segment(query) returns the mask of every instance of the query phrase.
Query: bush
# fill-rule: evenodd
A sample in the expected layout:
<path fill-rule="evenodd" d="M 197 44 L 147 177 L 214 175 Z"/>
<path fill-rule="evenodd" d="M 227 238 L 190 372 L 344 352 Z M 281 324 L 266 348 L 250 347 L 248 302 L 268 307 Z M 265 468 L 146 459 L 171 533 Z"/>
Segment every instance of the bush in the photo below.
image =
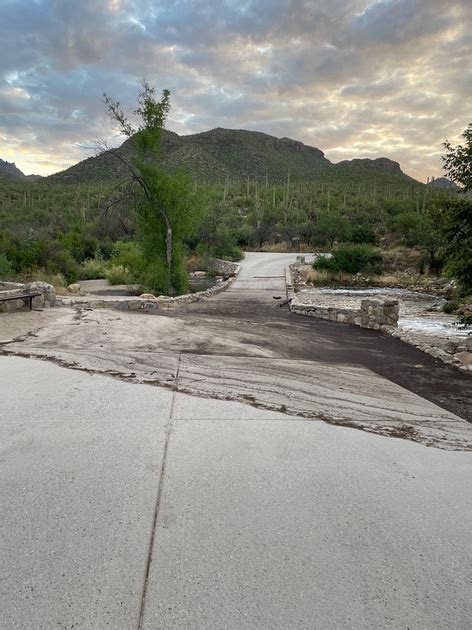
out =
<path fill-rule="evenodd" d="M 0 253 L 0 280 L 4 280 L 11 279 L 13 272 L 10 262 L 5 254 Z"/>
<path fill-rule="evenodd" d="M 444 304 L 443 305 L 441 309 L 444 313 L 448 314 L 452 314 L 454 313 L 460 308 L 461 304 L 458 298 L 454 298 L 449 300 Z"/>
<path fill-rule="evenodd" d="M 136 278 L 129 270 L 129 269 L 121 265 L 114 265 L 109 268 L 106 273 L 106 278 L 111 285 L 132 284 L 135 282 Z"/>
<path fill-rule="evenodd" d="M 316 260 L 313 264 L 314 270 L 326 270 L 334 272 L 344 272 L 353 274 L 362 272 L 367 273 L 378 274 L 382 273 L 383 265 L 382 256 L 379 251 L 364 244 L 341 245 L 330 258 L 323 257 Z"/>
<path fill-rule="evenodd" d="M 373 229 L 367 226 L 361 225 L 357 225 L 352 228 L 350 238 L 353 243 L 368 243 L 372 244 L 376 242 L 376 235 Z"/>
<path fill-rule="evenodd" d="M 102 259 L 89 259 L 82 263 L 78 271 L 78 278 L 81 280 L 89 280 L 105 278 L 106 276 L 106 267 Z"/>

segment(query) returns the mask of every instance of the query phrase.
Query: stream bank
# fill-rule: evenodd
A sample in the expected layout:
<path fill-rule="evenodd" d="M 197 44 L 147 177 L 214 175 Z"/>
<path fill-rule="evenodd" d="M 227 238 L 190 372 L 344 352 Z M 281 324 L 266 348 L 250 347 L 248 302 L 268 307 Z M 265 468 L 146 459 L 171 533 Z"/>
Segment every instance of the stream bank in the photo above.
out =
<path fill-rule="evenodd" d="M 340 287 L 308 287 L 302 284 L 294 284 L 301 277 L 300 264 L 296 262 L 294 266 L 298 272 L 292 275 L 292 281 L 295 291 L 292 301 L 292 309 L 299 313 L 307 314 L 306 310 L 321 309 L 335 309 L 339 312 L 359 311 L 362 300 L 371 300 L 383 303 L 398 302 L 399 308 L 398 326 L 381 327 L 383 331 L 395 336 L 444 362 L 455 366 L 464 371 L 472 371 L 472 337 L 467 330 L 460 328 L 455 317 L 444 313 L 441 309 L 447 300 L 436 295 L 401 288 L 381 287 L 344 288 Z"/>

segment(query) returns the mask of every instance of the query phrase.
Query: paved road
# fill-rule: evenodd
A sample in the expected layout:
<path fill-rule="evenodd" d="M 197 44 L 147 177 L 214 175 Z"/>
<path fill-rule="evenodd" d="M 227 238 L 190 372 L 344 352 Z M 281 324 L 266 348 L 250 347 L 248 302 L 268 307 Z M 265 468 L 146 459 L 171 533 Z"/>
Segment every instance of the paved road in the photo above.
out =
<path fill-rule="evenodd" d="M 169 382 L 166 388 L 128 382 L 60 367 L 49 362 L 10 356 L 0 357 L 0 430 L 1 510 L 0 627 L 9 628 L 351 628 L 469 628 L 472 616 L 471 587 L 472 453 L 449 451 L 229 401 L 181 394 L 179 379 L 191 377 L 181 352 L 177 364 L 168 365 Z M 241 297 L 254 293 L 252 305 L 273 304 L 273 292 L 284 289 L 280 278 L 255 278 L 281 275 L 278 259 L 267 254 L 267 264 L 248 267 L 224 299 L 242 310 Z M 401 396 L 407 414 L 421 398 L 378 376 L 379 397 Z M 235 356 L 254 370 L 254 356 Z M 74 322 L 69 334 L 92 323 Z M 435 405 L 423 399 L 423 407 L 432 411 Z M 241 348 L 250 340 L 242 335 Z M 265 362 L 281 361 L 267 356 Z"/>

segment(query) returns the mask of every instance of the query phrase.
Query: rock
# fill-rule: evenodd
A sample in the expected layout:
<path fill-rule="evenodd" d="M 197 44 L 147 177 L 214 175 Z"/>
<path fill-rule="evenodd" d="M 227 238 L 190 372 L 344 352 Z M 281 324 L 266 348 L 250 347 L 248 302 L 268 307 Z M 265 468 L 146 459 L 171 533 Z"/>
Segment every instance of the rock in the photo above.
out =
<path fill-rule="evenodd" d="M 67 290 L 71 293 L 77 294 L 79 293 L 81 289 L 81 285 L 78 283 L 73 283 L 69 285 L 68 284 Z"/>
<path fill-rule="evenodd" d="M 448 341 L 444 346 L 444 350 L 448 353 L 450 354 L 454 354 L 457 350 L 458 346 L 457 342 L 452 341 Z"/>
<path fill-rule="evenodd" d="M 454 296 L 455 287 L 454 283 L 447 283 L 443 288 L 442 293 L 446 299 L 450 299 Z"/>
<path fill-rule="evenodd" d="M 463 365 L 468 365 L 466 366 L 472 365 L 472 352 L 462 352 L 454 354 L 454 358 L 456 359 Z"/>
<path fill-rule="evenodd" d="M 140 295 L 139 298 L 147 300 L 157 300 L 157 297 L 152 294 L 148 293 L 144 293 Z"/>
<path fill-rule="evenodd" d="M 54 286 L 50 284 L 43 281 L 35 281 L 25 285 L 25 289 L 28 290 L 35 290 L 40 291 L 44 293 L 52 293 L 56 292 Z"/>
<path fill-rule="evenodd" d="M 52 307 L 56 305 L 56 297 L 55 290 L 54 286 L 50 284 L 43 281 L 35 281 L 25 285 L 25 289 L 28 291 L 40 291 L 43 295 L 33 299 L 33 307 L 40 307 L 44 306 L 48 307 Z"/>

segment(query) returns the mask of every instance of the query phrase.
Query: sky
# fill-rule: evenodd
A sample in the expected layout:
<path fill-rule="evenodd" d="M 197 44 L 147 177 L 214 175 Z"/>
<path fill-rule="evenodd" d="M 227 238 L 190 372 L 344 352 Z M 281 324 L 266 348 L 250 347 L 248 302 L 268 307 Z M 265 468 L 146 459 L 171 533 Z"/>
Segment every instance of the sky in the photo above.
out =
<path fill-rule="evenodd" d="M 23 172 L 46 175 L 65 168 L 92 154 L 91 146 L 98 137 L 118 142 L 102 101 L 104 92 L 120 101 L 125 110 L 133 111 L 141 80 L 171 91 L 171 110 L 166 127 L 180 134 L 192 134 L 218 127 L 256 130 L 280 137 L 290 137 L 321 149 L 333 163 L 345 159 L 384 156 L 399 162 L 406 173 L 422 181 L 442 174 L 440 158 L 446 138 L 455 144 L 472 118 L 472 0 L 220 0 L 0 0 L 0 159 L 14 161 Z"/>

